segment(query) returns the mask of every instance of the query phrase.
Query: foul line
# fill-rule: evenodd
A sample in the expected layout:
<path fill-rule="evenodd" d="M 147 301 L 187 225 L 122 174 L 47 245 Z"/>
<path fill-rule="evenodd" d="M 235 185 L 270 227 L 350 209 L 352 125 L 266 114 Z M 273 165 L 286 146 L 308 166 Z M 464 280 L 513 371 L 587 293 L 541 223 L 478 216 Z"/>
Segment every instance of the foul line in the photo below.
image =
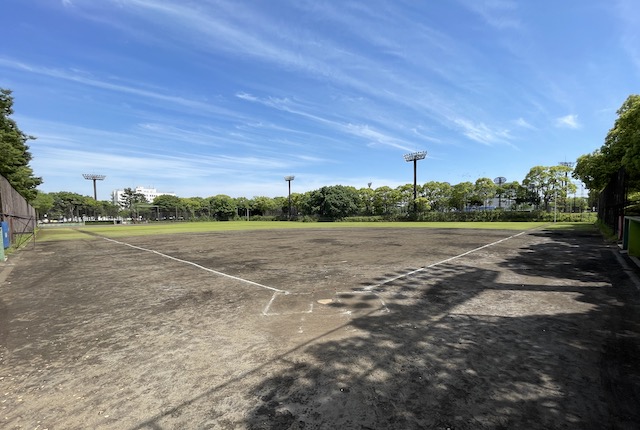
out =
<path fill-rule="evenodd" d="M 273 291 L 277 293 L 290 294 L 287 291 L 271 287 L 248 280 L 220 272 L 203 266 L 196 263 L 181 259 L 150 249 L 145 248 L 108 238 L 103 237 L 105 240 L 130 247 L 139 250 L 153 253 L 172 260 L 193 266 L 211 273 L 255 286 Z"/>
<path fill-rule="evenodd" d="M 385 280 L 377 284 L 368 286 L 364 288 L 364 289 L 369 291 L 384 285 L 403 278 L 411 276 L 415 274 L 426 270 L 462 257 L 472 253 L 476 252 L 485 248 L 493 246 L 500 243 L 514 238 L 527 233 L 527 231 L 523 231 L 519 233 L 493 242 L 465 252 L 460 254 L 429 265 Z"/>

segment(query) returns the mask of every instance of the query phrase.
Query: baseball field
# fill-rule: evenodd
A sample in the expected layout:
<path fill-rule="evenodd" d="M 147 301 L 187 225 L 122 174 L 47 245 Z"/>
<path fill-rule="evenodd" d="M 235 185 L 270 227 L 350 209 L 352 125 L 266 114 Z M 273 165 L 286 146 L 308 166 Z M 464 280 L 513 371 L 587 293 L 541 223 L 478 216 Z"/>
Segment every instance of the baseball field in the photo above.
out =
<path fill-rule="evenodd" d="M 43 229 L 36 240 L 0 263 L 0 427 L 8 429 L 505 429 L 636 429 L 640 427 L 640 290 L 636 268 L 590 224 L 435 224 L 255 223 L 247 222 L 57 228 Z"/>

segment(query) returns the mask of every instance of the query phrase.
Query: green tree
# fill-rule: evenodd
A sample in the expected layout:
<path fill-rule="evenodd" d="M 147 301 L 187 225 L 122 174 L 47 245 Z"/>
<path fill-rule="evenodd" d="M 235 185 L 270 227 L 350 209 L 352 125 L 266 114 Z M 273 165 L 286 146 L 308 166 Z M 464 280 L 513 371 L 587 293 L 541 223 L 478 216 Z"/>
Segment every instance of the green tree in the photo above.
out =
<path fill-rule="evenodd" d="M 374 206 L 373 204 L 375 195 L 375 191 L 368 187 L 366 188 L 361 188 L 357 190 L 358 194 L 359 207 L 358 212 L 363 215 L 374 215 Z"/>
<path fill-rule="evenodd" d="M 394 196 L 397 200 L 396 204 L 406 208 L 407 211 L 412 212 L 414 209 L 413 184 L 404 184 L 399 186 L 394 189 Z M 422 189 L 421 185 L 416 185 L 416 191 L 417 197 L 421 195 Z"/>
<path fill-rule="evenodd" d="M 132 209 L 136 204 L 145 203 L 149 203 L 144 195 L 144 194 L 136 192 L 133 188 L 124 188 L 122 195 L 122 206 L 127 209 Z"/>
<path fill-rule="evenodd" d="M 187 198 L 180 198 L 180 207 L 187 211 L 189 219 L 194 219 L 198 217 L 202 216 L 203 208 L 206 204 L 202 198 L 198 197 L 191 197 Z"/>
<path fill-rule="evenodd" d="M 245 217 L 248 211 L 249 213 L 251 210 L 252 201 L 249 199 L 245 197 L 237 197 L 239 198 L 235 198 L 235 201 L 238 212 L 238 215 Z"/>
<path fill-rule="evenodd" d="M 449 203 L 449 207 L 455 208 L 460 211 L 465 210 L 470 204 L 473 195 L 474 189 L 474 183 L 466 181 L 466 182 L 458 183 L 452 187 Z"/>
<path fill-rule="evenodd" d="M 296 215 L 300 214 L 301 210 L 301 208 L 305 199 L 305 195 L 301 193 L 291 193 L 292 214 Z"/>
<path fill-rule="evenodd" d="M 9 117 L 14 113 L 12 91 L 5 89 L 0 89 L 0 155 L 0 175 L 4 176 L 9 182 L 23 197 L 29 201 L 33 201 L 37 194 L 36 187 L 42 183 L 42 178 L 34 176 L 33 169 L 28 165 L 32 158 L 27 141 L 35 138 L 24 133 L 19 129 L 15 121 Z"/>
<path fill-rule="evenodd" d="M 608 133 L 601 148 L 590 154 L 580 156 L 572 176 L 580 180 L 590 189 L 600 191 L 607 185 L 612 175 L 618 171 L 621 167 L 625 168 L 629 179 L 630 190 L 640 190 L 640 95 L 630 95 L 625 101 L 617 112 L 618 116 L 613 127 Z"/>
<path fill-rule="evenodd" d="M 273 198 L 268 197 L 264 196 L 257 196 L 252 199 L 252 211 L 257 215 L 267 215 L 268 213 L 277 209 L 277 205 Z"/>
<path fill-rule="evenodd" d="M 599 148 L 590 154 L 586 154 L 578 157 L 575 169 L 572 176 L 585 184 L 588 189 L 594 190 L 599 192 L 607 185 L 611 177 L 612 173 L 616 172 L 620 167 L 620 165 L 608 162 L 605 156 Z"/>
<path fill-rule="evenodd" d="M 177 196 L 162 194 L 164 195 L 159 195 L 155 197 L 152 203 L 157 206 L 159 210 L 166 212 L 174 211 L 174 212 L 178 209 L 182 209 L 182 200 Z"/>
<path fill-rule="evenodd" d="M 511 208 L 513 208 L 513 204 L 516 199 L 518 191 L 522 185 L 517 181 L 513 181 L 501 185 L 502 196 L 503 202 L 503 207 L 507 207 L 511 202 Z"/>
<path fill-rule="evenodd" d="M 557 204 L 557 200 L 564 200 L 568 192 L 575 191 L 575 185 L 571 183 L 567 183 L 567 175 L 572 169 L 566 166 L 552 166 L 548 167 L 542 166 L 534 166 L 529 172 L 522 183 L 525 188 L 534 193 L 535 196 L 540 198 L 544 206 L 544 211 L 550 211 L 550 203 L 553 198 Z"/>
<path fill-rule="evenodd" d="M 422 196 L 426 198 L 431 209 L 437 211 L 444 211 L 450 208 L 449 203 L 452 193 L 452 186 L 447 182 L 430 181 L 424 184 L 422 188 Z"/>
<path fill-rule="evenodd" d="M 119 206 L 109 201 L 99 201 L 98 204 L 97 212 L 100 216 L 113 217 L 117 217 L 120 210 Z"/>
<path fill-rule="evenodd" d="M 87 207 L 86 203 L 89 198 L 76 193 L 68 192 L 64 192 L 51 193 L 50 195 L 53 199 L 53 204 L 48 213 L 48 219 L 72 219 L 80 216 L 87 211 Z"/>
<path fill-rule="evenodd" d="M 495 183 L 491 179 L 487 178 L 479 178 L 474 185 L 474 194 L 477 200 L 480 200 L 485 208 L 488 206 L 489 200 L 495 197 L 497 188 Z"/>
<path fill-rule="evenodd" d="M 339 219 L 356 214 L 358 209 L 358 195 L 357 190 L 353 187 L 338 185 L 326 186 L 311 192 L 307 204 L 309 207 L 309 212 L 322 218 L 334 220 Z"/>
<path fill-rule="evenodd" d="M 237 214 L 237 208 L 235 200 L 231 197 L 227 195 L 220 194 L 215 196 L 208 198 L 212 214 L 219 220 L 228 220 L 234 218 Z"/>
<path fill-rule="evenodd" d="M 376 215 L 390 215 L 398 212 L 398 206 L 402 199 L 402 193 L 396 189 L 395 190 L 387 186 L 382 186 L 375 189 L 374 194 L 374 199 L 373 204 Z"/>
<path fill-rule="evenodd" d="M 54 198 L 51 194 L 41 192 L 37 192 L 37 193 L 34 199 L 30 204 L 35 208 L 41 220 L 46 214 L 48 218 L 48 212 L 53 208 L 54 204 Z"/>
<path fill-rule="evenodd" d="M 155 197 L 152 203 L 153 206 L 157 206 L 157 208 L 150 208 L 150 213 L 154 211 L 156 215 L 152 218 L 161 217 L 167 217 L 171 219 L 175 218 L 176 220 L 179 217 L 178 212 L 184 210 L 182 199 L 176 196 L 163 194 Z"/>

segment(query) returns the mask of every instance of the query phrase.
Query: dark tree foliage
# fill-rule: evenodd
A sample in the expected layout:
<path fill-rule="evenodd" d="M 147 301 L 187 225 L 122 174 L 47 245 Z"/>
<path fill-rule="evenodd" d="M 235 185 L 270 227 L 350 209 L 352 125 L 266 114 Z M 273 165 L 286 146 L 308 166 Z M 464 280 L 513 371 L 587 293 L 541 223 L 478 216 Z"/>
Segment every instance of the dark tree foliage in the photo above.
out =
<path fill-rule="evenodd" d="M 13 114 L 13 102 L 12 91 L 5 89 L 0 89 L 0 175 L 4 176 L 15 189 L 24 197 L 29 201 L 33 201 L 37 194 L 36 187 L 42 183 L 42 178 L 34 176 L 33 172 L 29 165 L 32 156 L 28 150 L 29 148 L 26 142 L 35 138 L 27 135 L 20 130 L 14 120 L 9 117 Z"/>
<path fill-rule="evenodd" d="M 592 153 L 579 157 L 573 176 L 586 184 L 588 188 L 599 191 L 607 185 L 612 175 L 616 173 L 623 166 L 626 170 L 632 191 L 640 189 L 640 95 L 630 95 L 625 101 L 617 112 L 618 116 L 613 127 L 608 133 L 602 147 Z"/>
<path fill-rule="evenodd" d="M 219 194 L 208 198 L 211 214 L 215 216 L 219 220 L 229 220 L 234 218 L 237 214 L 237 208 L 236 201 L 228 195 Z"/>
<path fill-rule="evenodd" d="M 306 203 L 308 212 L 325 219 L 335 220 L 357 214 L 359 206 L 359 195 L 355 188 L 346 186 L 337 185 L 333 186 L 326 186 L 311 192 Z"/>
<path fill-rule="evenodd" d="M 145 197 L 144 194 L 136 192 L 133 188 L 125 188 L 122 197 L 122 207 L 129 209 L 133 209 L 137 203 L 147 204 L 148 202 Z"/>

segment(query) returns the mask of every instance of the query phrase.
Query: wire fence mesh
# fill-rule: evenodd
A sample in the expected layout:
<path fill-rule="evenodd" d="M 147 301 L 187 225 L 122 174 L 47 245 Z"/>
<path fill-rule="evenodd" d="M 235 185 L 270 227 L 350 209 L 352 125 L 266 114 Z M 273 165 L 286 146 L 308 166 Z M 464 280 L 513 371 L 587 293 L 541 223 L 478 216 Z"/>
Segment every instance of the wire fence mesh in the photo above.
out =
<path fill-rule="evenodd" d="M 609 183 L 600 194 L 598 208 L 598 219 L 607 226 L 611 228 L 614 233 L 621 238 L 622 230 L 622 224 L 624 217 L 627 198 L 627 176 L 624 168 L 620 168 L 616 173 L 612 175 Z"/>

